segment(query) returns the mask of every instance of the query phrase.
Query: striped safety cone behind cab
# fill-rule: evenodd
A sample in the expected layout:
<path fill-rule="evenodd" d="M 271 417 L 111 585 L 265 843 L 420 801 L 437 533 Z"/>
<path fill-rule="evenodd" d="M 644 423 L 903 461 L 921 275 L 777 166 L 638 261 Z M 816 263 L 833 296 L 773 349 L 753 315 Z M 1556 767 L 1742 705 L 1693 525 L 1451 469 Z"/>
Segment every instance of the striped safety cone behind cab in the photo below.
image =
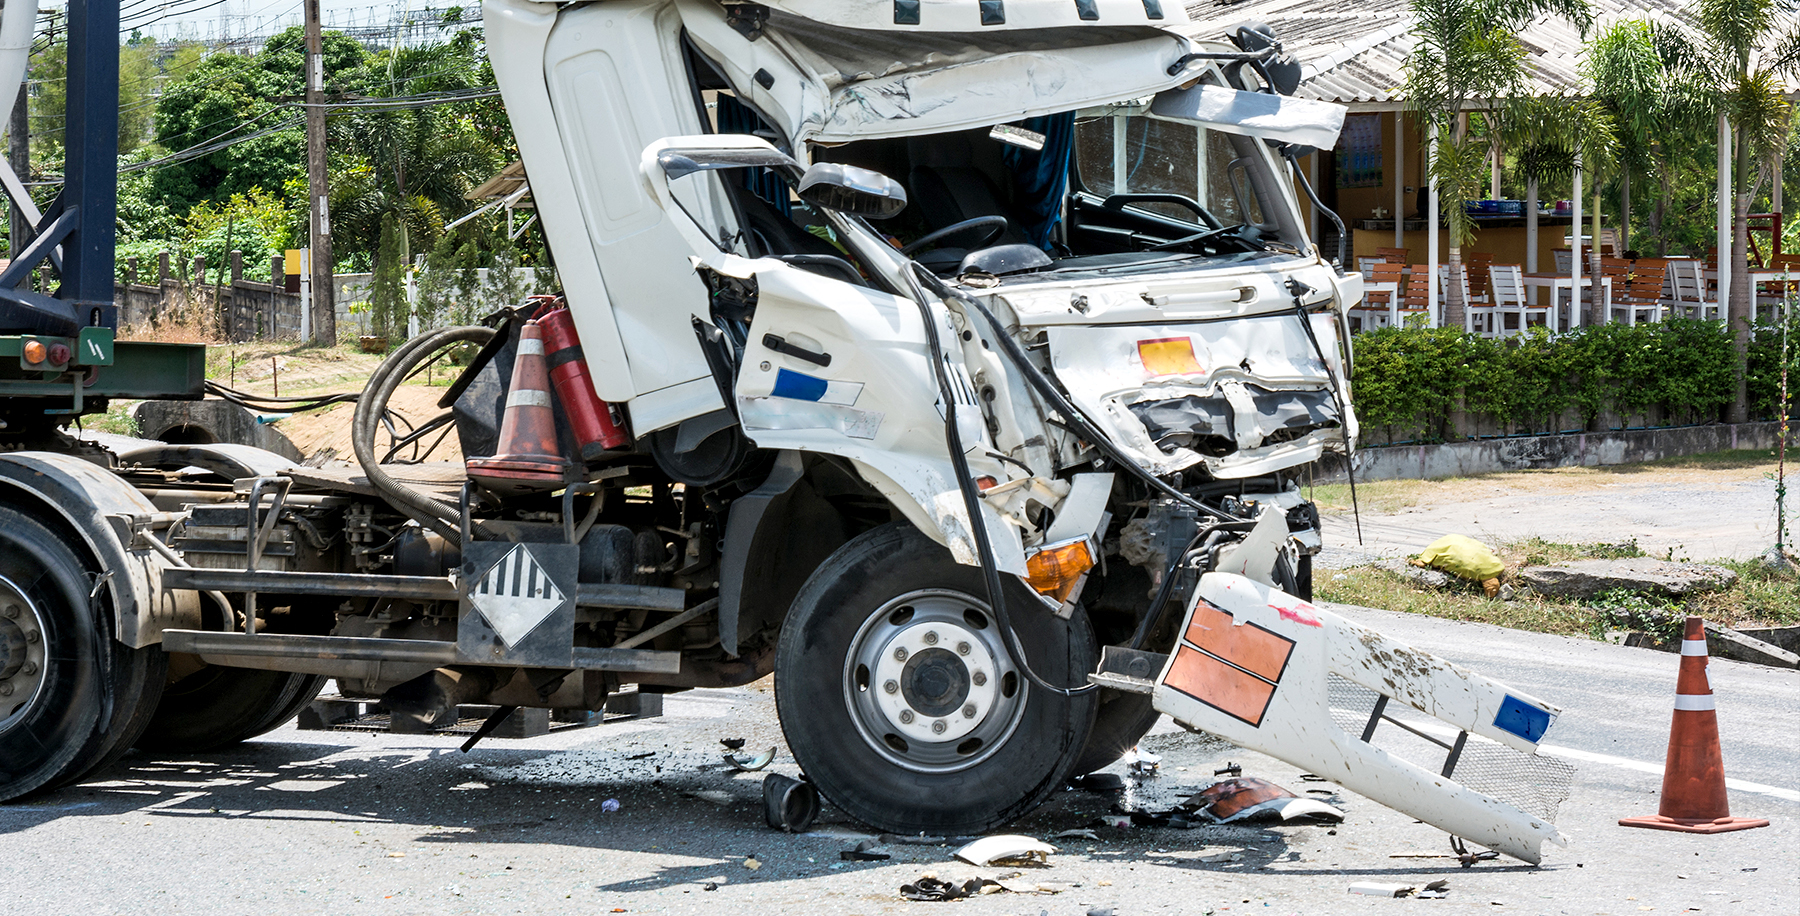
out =
<path fill-rule="evenodd" d="M 1735 818 L 1730 815 L 1714 699 L 1706 673 L 1708 655 L 1703 619 L 1692 615 L 1686 619 L 1671 730 L 1658 815 L 1620 819 L 1619 825 L 1698 833 L 1717 833 L 1769 825 L 1766 819 Z"/>

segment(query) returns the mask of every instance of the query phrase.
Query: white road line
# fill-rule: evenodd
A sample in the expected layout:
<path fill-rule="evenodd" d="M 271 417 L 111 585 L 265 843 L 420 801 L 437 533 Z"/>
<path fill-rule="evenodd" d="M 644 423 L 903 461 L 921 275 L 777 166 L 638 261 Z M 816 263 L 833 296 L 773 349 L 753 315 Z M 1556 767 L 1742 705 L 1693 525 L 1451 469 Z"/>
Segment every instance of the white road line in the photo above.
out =
<path fill-rule="evenodd" d="M 1664 766 L 1614 756 L 1568 748 L 1544 745 L 1539 745 L 1538 751 L 1545 755 L 1586 762 L 1597 763 L 1661 776 L 1664 771 Z M 1766 795 L 1789 801 L 1800 802 L 1800 791 L 1741 780 L 1727 777 L 1726 782 L 1727 789 Z"/>
<path fill-rule="evenodd" d="M 1540 754 L 1585 762 L 1602 764 L 1660 776 L 1664 773 L 1665 766 L 1570 748 L 1539 744 L 1537 749 Z M 1728 789 L 1766 795 L 1789 801 L 1800 802 L 1800 791 L 1741 780 L 1727 777 L 1726 784 Z M 1407 724 L 1422 731 L 1435 733 L 1450 738 L 1460 731 L 1435 720 L 1427 721 L 1407 718 Z M 1472 740 L 1487 741 L 1479 736 L 1472 736 Z"/>

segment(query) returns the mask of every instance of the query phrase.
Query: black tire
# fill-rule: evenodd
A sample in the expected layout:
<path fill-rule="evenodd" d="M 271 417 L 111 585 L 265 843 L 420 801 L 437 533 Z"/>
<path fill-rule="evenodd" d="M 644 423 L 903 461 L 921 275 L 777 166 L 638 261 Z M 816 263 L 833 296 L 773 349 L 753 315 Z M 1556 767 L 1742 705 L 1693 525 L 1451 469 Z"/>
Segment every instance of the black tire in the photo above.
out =
<path fill-rule="evenodd" d="M 127 749 L 159 696 L 163 678 L 159 648 L 131 649 L 116 641 L 111 612 L 90 605 L 89 569 L 80 556 L 59 534 L 12 508 L 0 507 L 0 669 L 12 691 L 0 698 L 0 802 L 72 782 L 110 763 Z"/>
<path fill-rule="evenodd" d="M 857 820 L 889 833 L 955 835 L 983 832 L 1020 817 L 1061 786 L 1085 745 L 1099 697 L 1093 691 L 1067 698 L 1038 688 L 1012 666 L 998 639 L 998 621 L 988 613 L 981 571 L 955 562 L 948 551 L 909 525 L 894 522 L 863 533 L 840 548 L 807 580 L 784 622 L 776 660 L 776 703 L 789 749 L 825 797 Z M 1013 577 L 1007 576 L 1009 610 L 1031 669 L 1053 684 L 1080 685 L 1095 663 L 1097 651 L 1090 624 L 1080 612 L 1066 622 L 1053 616 Z"/>
<path fill-rule="evenodd" d="M 1074 778 L 1103 769 L 1123 757 L 1159 720 L 1161 713 L 1153 708 L 1151 696 L 1108 689 L 1100 690 L 1099 705 L 1088 740 L 1069 775 Z"/>
<path fill-rule="evenodd" d="M 1313 595 L 1313 556 L 1303 554 L 1298 556 L 1297 562 L 1292 564 L 1284 557 L 1277 558 L 1272 572 L 1275 585 L 1282 591 L 1306 601 L 1311 602 Z"/>
<path fill-rule="evenodd" d="M 234 744 L 276 728 L 298 713 L 299 709 L 315 697 L 326 679 L 313 675 L 209 665 L 205 665 L 167 685 L 148 727 L 136 743 L 146 751 L 182 753 L 204 751 Z M 191 663 L 184 660 L 174 664 L 178 672 Z"/>

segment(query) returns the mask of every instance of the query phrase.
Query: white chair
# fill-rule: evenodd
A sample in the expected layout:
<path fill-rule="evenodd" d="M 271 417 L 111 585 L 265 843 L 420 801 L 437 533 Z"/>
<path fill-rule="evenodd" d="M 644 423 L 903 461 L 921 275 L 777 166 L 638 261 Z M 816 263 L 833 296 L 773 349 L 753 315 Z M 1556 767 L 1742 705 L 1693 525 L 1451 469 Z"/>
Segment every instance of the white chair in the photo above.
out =
<path fill-rule="evenodd" d="M 1572 267 L 1572 250 L 1565 248 L 1553 249 L 1556 266 L 1556 272 L 1560 275 L 1567 275 L 1571 273 Z"/>
<path fill-rule="evenodd" d="M 1667 268 L 1671 290 L 1668 304 L 1670 313 L 1705 320 L 1715 320 L 1721 317 L 1721 310 L 1717 298 L 1708 298 L 1708 285 L 1704 276 L 1702 262 L 1696 259 L 1678 259 L 1670 261 Z"/>
<path fill-rule="evenodd" d="M 1534 306 L 1527 302 L 1523 280 L 1523 271 L 1520 265 L 1495 265 L 1490 268 L 1495 314 L 1496 336 L 1505 336 L 1511 333 L 1523 334 L 1534 315 L 1541 324 L 1549 325 L 1550 310 L 1548 306 Z M 1513 330 L 1509 332 L 1506 318 L 1509 314 L 1517 317 Z"/>
<path fill-rule="evenodd" d="M 1349 317 L 1356 322 L 1357 330 L 1362 331 L 1396 324 L 1399 311 L 1402 281 L 1402 265 L 1376 260 L 1364 272 L 1364 300 L 1349 310 Z"/>

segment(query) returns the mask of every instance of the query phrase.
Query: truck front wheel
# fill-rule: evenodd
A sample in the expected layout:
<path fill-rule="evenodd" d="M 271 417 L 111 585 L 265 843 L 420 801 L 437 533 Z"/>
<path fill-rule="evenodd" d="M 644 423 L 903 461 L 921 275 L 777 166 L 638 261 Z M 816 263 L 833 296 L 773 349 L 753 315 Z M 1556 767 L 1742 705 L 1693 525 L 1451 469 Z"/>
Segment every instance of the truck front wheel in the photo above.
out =
<path fill-rule="evenodd" d="M 776 661 L 776 700 L 782 726 L 795 759 L 828 800 L 863 823 L 894 833 L 970 834 L 989 830 L 1027 813 L 1061 785 L 1086 743 L 1097 703 L 1093 692 L 1067 697 L 1034 687 L 1008 655 L 978 569 L 956 563 L 948 551 L 909 525 L 892 524 L 871 530 L 846 543 L 807 581 L 784 624 Z M 1007 577 L 1010 616 L 1019 628 L 1018 640 L 1032 669 L 1052 684 L 1080 685 L 1095 663 L 1095 639 L 1084 613 L 1064 621 L 1052 615 L 1012 577 Z"/>
<path fill-rule="evenodd" d="M 71 782 L 108 763 L 129 746 L 148 719 L 143 707 L 155 703 L 162 685 L 161 651 L 153 647 L 132 650 L 115 640 L 110 613 L 94 607 L 89 596 L 96 594 L 87 569 L 62 536 L 12 508 L 0 507 L 0 802 Z"/>

